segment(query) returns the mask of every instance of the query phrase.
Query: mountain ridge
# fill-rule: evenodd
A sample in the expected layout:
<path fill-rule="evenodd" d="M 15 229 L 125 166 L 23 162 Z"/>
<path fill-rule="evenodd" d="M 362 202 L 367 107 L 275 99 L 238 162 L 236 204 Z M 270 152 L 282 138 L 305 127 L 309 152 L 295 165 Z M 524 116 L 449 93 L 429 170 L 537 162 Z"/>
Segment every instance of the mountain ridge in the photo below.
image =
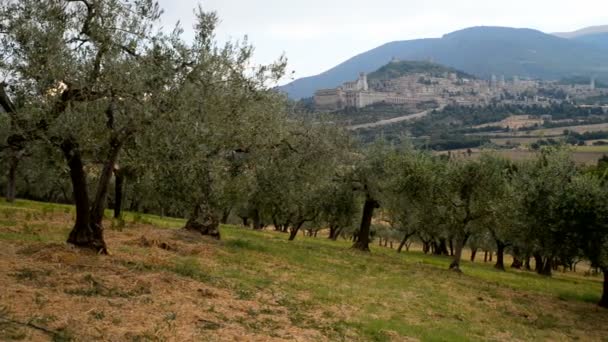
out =
<path fill-rule="evenodd" d="M 587 27 L 577 30 L 569 32 L 557 32 L 552 34 L 559 37 L 564 38 L 570 39 L 588 35 L 606 33 L 608 33 L 608 25 L 600 25 L 596 26 L 591 26 Z"/>
<path fill-rule="evenodd" d="M 492 74 L 556 80 L 571 76 L 593 76 L 599 79 L 608 79 L 608 60 L 605 49 L 593 43 L 576 39 L 565 39 L 533 29 L 490 26 L 476 26 L 448 33 L 439 38 L 428 38 L 389 42 L 355 56 L 318 75 L 299 79 L 279 88 L 295 99 L 312 96 L 316 90 L 335 87 L 353 78 L 360 72 L 372 72 L 396 58 L 403 60 L 429 60 L 483 78 L 489 78 Z"/>

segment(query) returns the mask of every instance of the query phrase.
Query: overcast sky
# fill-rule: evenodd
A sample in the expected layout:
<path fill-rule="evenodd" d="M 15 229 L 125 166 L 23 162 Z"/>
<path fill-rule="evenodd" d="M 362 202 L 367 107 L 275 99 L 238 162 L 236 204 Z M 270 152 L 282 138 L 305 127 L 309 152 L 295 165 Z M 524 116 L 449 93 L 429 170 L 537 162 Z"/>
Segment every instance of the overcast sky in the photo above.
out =
<path fill-rule="evenodd" d="M 318 74 L 355 55 L 390 41 L 436 37 L 452 31 L 472 26 L 488 25 L 535 28 L 545 32 L 570 31 L 588 26 L 608 25 L 608 0 L 205 0 L 158 0 L 165 11 L 164 24 L 171 27 L 179 19 L 186 31 L 191 31 L 193 20 L 193 10 L 200 2 L 204 9 L 217 11 L 221 20 L 217 35 L 219 41 L 242 38 L 245 34 L 256 47 L 256 63 L 269 63 L 285 53 L 289 61 L 289 70 L 294 71 L 296 78 Z"/>

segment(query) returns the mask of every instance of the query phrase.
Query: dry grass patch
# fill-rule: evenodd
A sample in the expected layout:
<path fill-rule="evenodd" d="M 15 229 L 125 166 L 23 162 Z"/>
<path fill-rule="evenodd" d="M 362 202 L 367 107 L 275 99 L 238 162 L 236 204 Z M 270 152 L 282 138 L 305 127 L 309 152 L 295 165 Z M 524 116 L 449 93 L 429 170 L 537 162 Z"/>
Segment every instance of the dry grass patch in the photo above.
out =
<path fill-rule="evenodd" d="M 43 242 L 31 241 L 24 230 L 0 226 L 0 233 L 11 233 L 10 239 L 0 239 L 0 281 L 4 286 L 0 296 L 0 307 L 5 310 L 2 318 L 11 322 L 0 321 L 0 339 L 39 341 L 57 340 L 168 341 L 205 340 L 214 341 L 245 340 L 252 341 L 323 340 L 323 336 L 314 330 L 305 330 L 291 324 L 286 309 L 275 302 L 261 303 L 254 296 L 245 300 L 230 285 L 208 275 L 217 265 L 213 258 L 220 244 L 187 231 L 160 229 L 144 224 L 133 224 L 121 230 L 106 230 L 106 240 L 113 255 L 106 257 L 47 239 L 54 234 L 53 230 L 64 230 L 70 219 L 69 214 L 59 214 L 36 232 Z M 26 217 L 19 211 L 13 215 L 20 222 L 38 222 L 38 217 L 34 215 Z M 33 326 L 42 327 L 43 331 Z"/>
<path fill-rule="evenodd" d="M 15 213 L 7 213 L 7 206 L 0 203 L 0 214 L 16 221 L 16 225 L 0 226 L 0 284 L 4 285 L 0 295 L 0 340 L 47 341 L 51 339 L 85 341 L 324 341 L 553 340 L 603 341 L 608 331 L 602 323 L 608 319 L 608 313 L 593 304 L 599 297 L 601 282 L 595 278 L 561 273 L 550 279 L 526 272 L 497 272 L 488 264 L 463 262 L 464 275 L 447 272 L 449 259 L 415 252 L 396 254 L 394 250 L 374 246 L 371 255 L 352 251 L 349 242 L 299 237 L 290 243 L 283 233 L 255 232 L 234 227 L 222 227 L 223 241 L 215 241 L 187 231 L 157 227 L 145 222 L 146 217 L 113 225 L 108 219 L 106 237 L 111 256 L 101 256 L 63 244 L 72 216 L 62 207 L 47 214 L 48 221 L 42 220 L 40 205 L 32 203 L 32 210 L 19 206 Z M 31 224 L 48 222 L 31 231 Z"/>

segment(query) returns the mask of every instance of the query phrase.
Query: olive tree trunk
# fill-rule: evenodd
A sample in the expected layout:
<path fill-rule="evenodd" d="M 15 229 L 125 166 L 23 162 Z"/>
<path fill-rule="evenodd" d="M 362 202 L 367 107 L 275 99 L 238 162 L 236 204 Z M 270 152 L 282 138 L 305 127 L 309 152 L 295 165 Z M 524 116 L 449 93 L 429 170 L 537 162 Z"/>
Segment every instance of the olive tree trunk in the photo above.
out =
<path fill-rule="evenodd" d="M 373 217 L 373 213 L 376 208 L 379 208 L 379 203 L 368 194 L 366 194 L 366 199 L 364 205 L 361 223 L 356 242 L 353 244 L 352 248 L 368 252 L 370 251 L 369 247 L 370 237 L 369 239 L 371 223 Z"/>
<path fill-rule="evenodd" d="M 211 209 L 206 200 L 202 200 L 200 204 L 196 204 L 192 214 L 188 220 L 184 228 L 187 230 L 195 231 L 203 235 L 210 236 L 219 240 L 220 239 L 219 224 L 219 219 Z"/>
<path fill-rule="evenodd" d="M 224 209 L 222 213 L 222 218 L 221 216 L 220 223 L 223 224 L 227 224 L 230 216 L 231 210 L 232 212 L 232 207 L 227 207 L 229 208 Z"/>
<path fill-rule="evenodd" d="M 255 209 L 253 212 L 253 229 L 256 230 L 262 230 L 263 228 L 263 224 L 262 224 L 260 215 L 259 210 Z"/>
<path fill-rule="evenodd" d="M 516 269 L 521 269 L 523 265 L 523 263 L 519 257 L 515 255 L 513 257 L 513 261 L 510 267 Z"/>
<path fill-rule="evenodd" d="M 7 202 L 11 203 L 15 201 L 16 195 L 16 186 L 17 170 L 20 159 L 16 151 L 11 151 L 11 154 L 9 158 L 9 162 L 7 178 L 7 184 L 6 193 L 5 197 Z"/>
<path fill-rule="evenodd" d="M 76 209 L 76 217 L 74 226 L 69 235 L 67 242 L 79 247 L 92 249 L 101 254 L 107 254 L 107 248 L 103 236 L 103 228 L 102 223 L 105 200 L 100 203 L 96 203 L 91 207 L 88 193 L 87 182 L 81 155 L 77 145 L 69 139 L 62 143 L 61 148 L 69 168 L 73 191 L 73 195 Z M 106 186 L 106 195 L 108 184 L 103 184 L 104 181 L 110 182 L 102 174 L 98 187 Z M 98 189 L 98 195 L 104 192 L 103 189 Z M 100 196 L 96 196 L 97 201 Z M 101 209 L 101 215 L 98 214 Z"/>
<path fill-rule="evenodd" d="M 543 259 L 541 255 L 537 253 L 534 253 L 533 258 L 534 256 L 535 264 L 535 271 L 540 274 L 542 270 L 543 266 Z"/>
<path fill-rule="evenodd" d="M 471 255 L 470 260 L 471 262 L 475 262 L 476 255 L 478 248 L 471 248 Z"/>
<path fill-rule="evenodd" d="M 297 235 L 298 232 L 305 222 L 303 221 L 298 222 L 298 223 L 291 227 L 290 232 L 289 239 L 287 240 L 292 241 L 293 241 Z"/>
<path fill-rule="evenodd" d="M 447 247 L 447 243 L 445 238 L 440 238 L 439 241 L 439 243 L 435 242 L 434 241 L 435 247 L 433 250 L 433 254 L 436 255 L 442 255 L 449 256 L 450 254 Z"/>
<path fill-rule="evenodd" d="M 339 236 L 342 230 L 343 229 L 338 226 L 334 225 L 331 225 L 329 228 L 329 234 L 328 238 L 335 241 Z"/>
<path fill-rule="evenodd" d="M 449 269 L 454 271 L 461 272 L 460 268 L 460 264 L 462 255 L 462 252 L 467 241 L 469 236 L 468 234 L 465 234 L 461 237 L 457 237 L 456 240 L 455 252 L 453 258 L 453 259 L 449 267 Z"/>
<path fill-rule="evenodd" d="M 123 193 L 125 177 L 120 170 L 115 170 L 114 174 L 115 176 L 115 190 L 114 213 L 114 218 L 120 218 L 121 216 L 123 197 Z"/>
<path fill-rule="evenodd" d="M 552 273 L 553 259 L 549 257 L 545 258 L 541 258 L 541 264 L 537 271 L 538 274 L 546 276 L 552 276 Z"/>
<path fill-rule="evenodd" d="M 416 233 L 409 233 L 405 234 L 399 245 L 397 249 L 397 253 L 399 253 L 401 252 L 403 248 L 406 244 L 410 237 L 414 235 Z"/>
<path fill-rule="evenodd" d="M 8 203 L 13 203 L 16 197 L 16 182 L 17 170 L 20 160 L 24 153 L 24 146 L 25 138 L 21 135 L 17 134 L 8 137 L 7 142 L 10 148 L 9 163 L 7 178 L 7 187 L 5 196 Z M 6 92 L 6 83 L 2 82 L 0 85 L 0 106 L 5 112 L 10 114 L 12 124 L 14 124 L 16 110 L 15 105 L 9 96 Z"/>
<path fill-rule="evenodd" d="M 602 271 L 604 275 L 603 290 L 602 298 L 601 299 L 599 303 L 599 306 L 606 308 L 608 308 L 608 268 L 603 268 Z"/>
<path fill-rule="evenodd" d="M 496 263 L 493 267 L 499 270 L 505 271 L 504 262 L 504 258 L 505 244 L 499 241 L 496 241 L 497 249 L 496 256 Z"/>

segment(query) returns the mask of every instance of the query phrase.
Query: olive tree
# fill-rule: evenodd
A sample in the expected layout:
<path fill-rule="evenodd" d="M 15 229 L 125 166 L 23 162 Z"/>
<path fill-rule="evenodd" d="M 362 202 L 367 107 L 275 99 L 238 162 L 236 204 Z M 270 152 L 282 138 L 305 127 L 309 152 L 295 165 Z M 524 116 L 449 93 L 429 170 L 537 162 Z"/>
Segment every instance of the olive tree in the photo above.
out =
<path fill-rule="evenodd" d="M 562 223 L 565 227 L 563 243 L 566 250 L 572 250 L 572 247 L 577 248 L 581 255 L 589 260 L 592 266 L 601 269 L 604 277 L 603 292 L 599 305 L 608 309 L 608 189 L 605 183 L 591 174 L 575 176 L 566 186 L 566 191 L 562 192 L 558 207 L 562 218 Z"/>
<path fill-rule="evenodd" d="M 442 199 L 440 215 L 448 226 L 456 242 L 453 258 L 449 268 L 460 272 L 460 263 L 463 249 L 470 236 L 478 232 L 480 225 L 476 223 L 492 214 L 496 209 L 496 203 L 500 202 L 499 190 L 501 187 L 503 170 L 496 166 L 491 156 L 484 155 L 478 160 L 466 160 L 458 159 L 449 161 L 444 170 L 443 181 L 438 183 L 439 189 Z"/>
<path fill-rule="evenodd" d="M 197 20 L 195 40 L 191 47 L 184 43 L 180 51 L 185 62 L 184 72 L 169 103 L 169 114 L 164 121 L 157 121 L 158 128 L 170 132 L 160 139 L 154 134 L 149 134 L 146 139 L 150 152 L 149 157 L 157 161 L 153 167 L 160 180 L 159 189 L 172 211 L 187 212 L 188 219 L 185 228 L 205 234 L 219 237 L 218 225 L 228 215 L 232 207 L 243 201 L 249 191 L 247 183 L 251 181 L 259 155 L 279 144 L 282 137 L 282 124 L 286 122 L 282 96 L 270 88 L 282 75 L 286 61 L 282 59 L 271 65 L 250 68 L 253 49 L 247 42 L 231 42 L 219 47 L 213 38 L 218 19 L 214 12 L 205 12 L 200 9 L 196 12 Z"/>
<path fill-rule="evenodd" d="M 535 260 L 537 273 L 551 276 L 553 264 L 559 259 L 567 259 L 577 254 L 576 243 L 571 243 L 572 236 L 569 232 L 569 227 L 564 221 L 563 213 L 560 207 L 563 199 L 567 195 L 569 184 L 577 173 L 577 169 L 566 150 L 544 149 L 539 154 L 537 159 L 521 164 L 513 180 L 515 188 L 517 189 L 518 203 L 516 207 L 521 225 L 520 234 L 521 248 L 532 251 Z"/>
<path fill-rule="evenodd" d="M 1 42 L 4 53 L 3 72 L 8 75 L 9 88 L 24 98 L 23 103 L 10 115 L 21 131 L 31 132 L 30 136 L 38 142 L 48 144 L 61 152 L 68 167 L 76 210 L 76 221 L 68 239 L 68 243 L 106 253 L 102 222 L 112 172 L 121 152 L 139 134 L 155 126 L 151 125 L 165 112 L 164 104 L 179 77 L 181 62 L 170 40 L 154 30 L 162 11 L 153 0 L 24 0 L 20 1 L 4 0 L 0 6 L 0 14 L 2 29 Z M 90 188 L 87 181 L 91 168 L 98 174 L 96 187 Z"/>
<path fill-rule="evenodd" d="M 1 141 L 0 150 L 0 158 L 3 159 L 8 166 L 6 176 L 6 188 L 5 197 L 8 202 L 14 202 L 16 195 L 17 171 L 20 162 L 26 154 L 27 139 L 25 133 L 20 130 L 15 121 L 17 120 L 17 106 L 6 90 L 7 83 L 2 82 L 0 85 L 0 110 L 2 117 L 0 136 Z"/>
<path fill-rule="evenodd" d="M 427 226 L 432 225 L 432 213 L 435 206 L 434 185 L 436 174 L 434 170 L 435 159 L 427 153 L 414 150 L 411 146 L 406 145 L 396 151 L 392 158 L 387 159 L 387 168 L 390 181 L 383 195 L 385 205 L 383 210 L 385 218 L 401 235 L 397 252 L 401 251 L 411 237 L 422 232 Z"/>
<path fill-rule="evenodd" d="M 354 223 L 356 215 L 359 211 L 359 204 L 351 183 L 346 181 L 342 178 L 337 178 L 329 183 L 322 191 L 321 215 L 320 220 L 327 225 L 329 230 L 328 239 L 336 240 L 346 230 L 351 230 Z"/>
<path fill-rule="evenodd" d="M 507 248 L 514 247 L 514 242 L 517 238 L 522 223 L 518 221 L 517 210 L 517 190 L 513 185 L 513 180 L 517 171 L 516 165 L 506 159 L 500 157 L 495 155 L 485 155 L 483 164 L 485 168 L 493 170 L 492 173 L 493 179 L 491 193 L 492 198 L 487 203 L 487 214 L 481 216 L 475 224 L 479 227 L 476 230 L 481 237 L 481 241 L 483 241 L 483 236 L 494 242 L 496 250 L 496 259 L 495 268 L 504 271 L 504 256 Z M 487 230 L 488 234 L 483 234 Z"/>
<path fill-rule="evenodd" d="M 353 247 L 351 248 L 366 252 L 370 251 L 369 247 L 372 222 L 375 210 L 381 207 L 381 199 L 389 181 L 386 165 L 388 160 L 394 155 L 395 151 L 384 142 L 378 142 L 362 151 L 357 157 L 353 164 L 352 169 L 349 176 L 354 188 L 363 199 L 363 206 L 359 228 L 355 235 Z"/>
<path fill-rule="evenodd" d="M 272 222 L 281 231 L 290 232 L 289 240 L 293 240 L 298 232 L 306 222 L 321 221 L 324 214 L 332 220 L 338 216 L 339 209 L 332 214 L 327 206 L 327 195 L 331 193 L 333 187 L 338 186 L 339 192 L 344 191 L 336 182 L 340 181 L 338 175 L 344 164 L 345 151 L 348 150 L 349 140 L 344 131 L 332 125 L 315 123 L 304 119 L 292 119 L 285 126 L 287 130 L 277 146 L 273 147 L 260 157 L 255 165 L 255 179 L 256 185 L 250 201 L 251 207 L 268 222 Z M 346 203 L 346 211 L 351 210 Z M 337 224 L 346 224 L 343 222 L 333 222 Z"/>

